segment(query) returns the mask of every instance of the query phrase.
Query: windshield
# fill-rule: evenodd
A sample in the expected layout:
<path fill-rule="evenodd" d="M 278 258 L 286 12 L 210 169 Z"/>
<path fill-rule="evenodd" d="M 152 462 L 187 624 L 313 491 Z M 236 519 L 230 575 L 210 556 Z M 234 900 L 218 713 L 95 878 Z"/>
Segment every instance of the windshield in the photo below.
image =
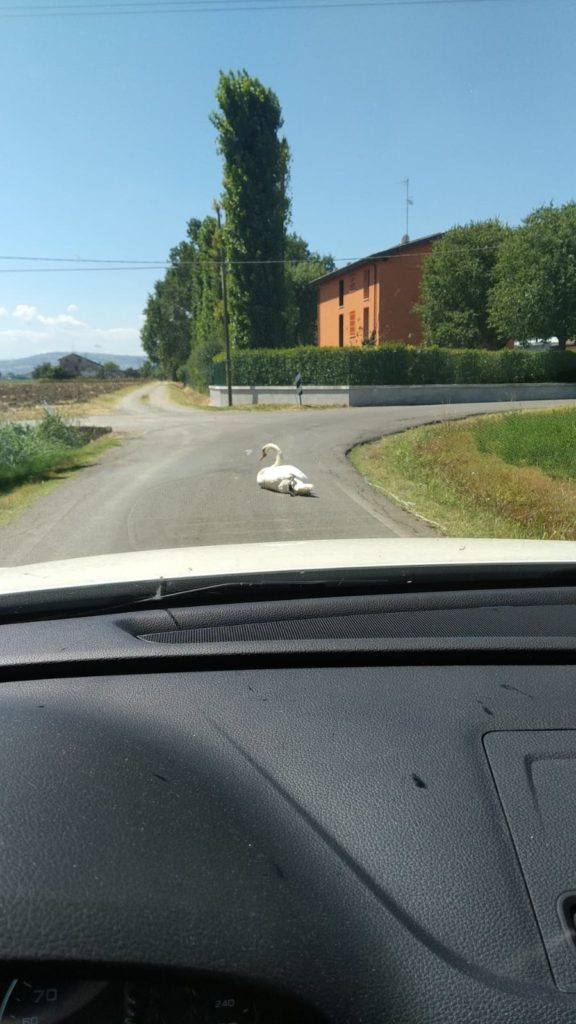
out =
<path fill-rule="evenodd" d="M 3 152 L 0 203 L 0 567 L 14 567 L 79 558 L 211 546 L 297 541 L 496 539 L 506 542 L 576 540 L 576 204 L 572 143 L 575 5 L 559 0 L 6 0 L 2 5 Z"/>

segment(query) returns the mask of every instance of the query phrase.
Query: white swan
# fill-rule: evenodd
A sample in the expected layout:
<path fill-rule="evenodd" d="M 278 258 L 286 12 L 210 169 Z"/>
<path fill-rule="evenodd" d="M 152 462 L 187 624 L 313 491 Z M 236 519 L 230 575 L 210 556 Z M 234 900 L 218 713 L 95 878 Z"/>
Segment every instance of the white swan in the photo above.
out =
<path fill-rule="evenodd" d="M 282 463 L 283 455 L 279 447 L 272 443 L 266 443 L 262 449 L 261 459 L 265 458 L 270 452 L 276 452 L 276 457 L 273 465 L 260 470 L 257 475 L 257 483 L 262 488 L 273 490 L 282 493 L 288 493 L 294 495 L 308 495 L 312 492 L 314 485 L 303 472 L 294 466 Z"/>

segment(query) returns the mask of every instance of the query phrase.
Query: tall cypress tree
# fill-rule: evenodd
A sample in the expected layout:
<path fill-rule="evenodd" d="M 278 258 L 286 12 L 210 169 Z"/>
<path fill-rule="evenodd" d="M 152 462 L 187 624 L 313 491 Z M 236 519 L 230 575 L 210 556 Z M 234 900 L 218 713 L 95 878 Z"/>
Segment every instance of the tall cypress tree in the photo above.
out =
<path fill-rule="evenodd" d="M 216 97 L 220 109 L 210 117 L 218 132 L 218 150 L 224 159 L 222 204 L 226 217 L 227 256 L 230 261 L 230 299 L 233 343 L 239 347 L 275 347 L 283 344 L 285 293 L 285 278 L 283 258 L 290 205 L 287 193 L 289 150 L 286 139 L 279 135 L 283 122 L 280 104 L 276 95 L 245 71 L 220 73 Z"/>

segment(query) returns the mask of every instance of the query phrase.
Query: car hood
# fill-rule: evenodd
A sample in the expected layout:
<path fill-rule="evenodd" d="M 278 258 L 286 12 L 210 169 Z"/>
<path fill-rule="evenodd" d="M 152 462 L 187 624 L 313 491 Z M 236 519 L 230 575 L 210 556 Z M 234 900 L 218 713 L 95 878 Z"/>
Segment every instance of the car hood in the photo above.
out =
<path fill-rule="evenodd" d="M 41 590 L 59 590 L 68 588 L 176 579 L 217 577 L 241 580 L 243 576 L 268 573 L 413 567 L 432 567 L 488 565 L 576 564 L 576 541 L 544 541 L 424 538 L 406 539 L 372 539 L 274 542 L 168 549 L 101 555 L 0 569 L 0 594 L 6 595 Z"/>

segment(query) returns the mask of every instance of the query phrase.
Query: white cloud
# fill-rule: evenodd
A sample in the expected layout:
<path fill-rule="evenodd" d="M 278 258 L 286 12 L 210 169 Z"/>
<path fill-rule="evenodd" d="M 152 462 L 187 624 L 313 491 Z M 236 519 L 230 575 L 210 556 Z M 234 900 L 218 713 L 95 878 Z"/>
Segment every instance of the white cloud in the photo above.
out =
<path fill-rule="evenodd" d="M 8 315 L 8 311 L 5 307 L 1 307 L 0 305 L 0 317 L 4 317 Z"/>
<path fill-rule="evenodd" d="M 38 316 L 36 307 L 24 304 L 18 304 L 12 312 L 12 316 L 17 319 L 21 319 L 27 322 L 34 321 Z"/>
<path fill-rule="evenodd" d="M 49 315 L 40 312 L 36 306 L 20 303 L 10 313 L 0 310 L 0 316 L 11 316 L 16 322 L 13 327 L 0 330 L 0 359 L 50 352 L 88 351 L 99 351 L 114 354 L 142 354 L 138 326 L 102 328 L 88 324 L 72 315 L 78 308 L 73 304 L 67 305 L 66 312 Z"/>
<path fill-rule="evenodd" d="M 13 311 L 12 316 L 16 319 L 20 319 L 27 323 L 37 322 L 45 326 L 68 325 L 76 327 L 79 326 L 85 326 L 83 322 L 71 316 L 69 310 L 72 308 L 68 306 L 68 312 L 52 316 L 48 316 L 39 312 L 35 306 L 24 304 L 18 304 Z"/>
<path fill-rule="evenodd" d="M 37 313 L 36 316 L 36 320 L 40 323 L 46 326 L 64 325 L 79 326 L 86 326 L 83 322 L 67 314 L 59 314 L 55 317 L 47 316 Z"/>

